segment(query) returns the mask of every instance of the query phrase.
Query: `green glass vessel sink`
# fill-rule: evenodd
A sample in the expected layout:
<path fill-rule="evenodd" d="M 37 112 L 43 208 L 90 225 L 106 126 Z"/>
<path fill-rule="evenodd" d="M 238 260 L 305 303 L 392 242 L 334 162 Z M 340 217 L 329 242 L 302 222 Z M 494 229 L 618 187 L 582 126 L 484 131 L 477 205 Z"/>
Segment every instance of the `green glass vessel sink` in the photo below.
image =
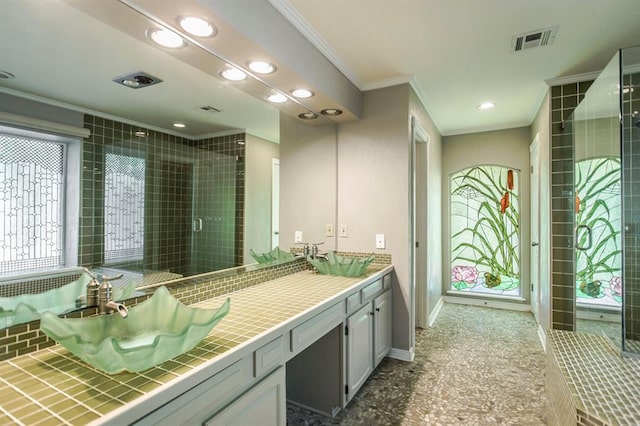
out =
<path fill-rule="evenodd" d="M 63 319 L 48 312 L 43 314 L 40 327 L 43 332 L 55 340 L 79 358 L 96 368 L 110 374 L 118 373 L 124 371 L 136 372 L 148 369 L 194 348 L 230 310 L 230 298 L 219 309 L 188 308 L 172 296 L 163 285 L 147 300 L 131 308 L 126 319 L 117 314 L 101 315 L 83 318 L 73 318 Z"/>
<path fill-rule="evenodd" d="M 334 251 L 331 251 L 326 254 L 326 259 L 313 259 L 307 256 L 307 260 L 319 273 L 324 274 L 335 275 L 349 277 L 356 277 L 362 275 L 375 258 L 373 254 L 365 258 L 346 257 L 337 255 Z"/>
<path fill-rule="evenodd" d="M 260 254 L 255 253 L 251 248 L 250 250 L 250 254 L 258 263 L 263 264 L 280 262 L 284 261 L 293 260 L 294 256 L 293 254 L 282 250 L 278 247 L 272 250 L 272 251 Z"/>
<path fill-rule="evenodd" d="M 84 306 L 84 297 L 86 293 L 86 286 L 92 278 L 84 272 L 77 280 L 58 288 L 35 294 L 24 294 L 12 297 L 0 297 L 0 326 L 8 327 L 13 325 L 25 323 L 40 319 L 43 312 L 50 312 L 56 315 L 64 314 Z M 131 296 L 135 290 L 136 284 L 132 282 L 123 287 L 114 287 L 114 300 L 123 300 Z"/>

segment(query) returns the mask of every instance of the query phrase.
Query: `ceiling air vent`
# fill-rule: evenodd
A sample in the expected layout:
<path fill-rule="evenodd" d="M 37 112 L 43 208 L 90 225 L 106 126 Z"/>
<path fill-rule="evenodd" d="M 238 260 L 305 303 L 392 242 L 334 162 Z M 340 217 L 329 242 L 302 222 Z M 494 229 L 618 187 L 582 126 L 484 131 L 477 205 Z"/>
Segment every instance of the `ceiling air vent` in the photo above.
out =
<path fill-rule="evenodd" d="M 221 112 L 221 110 L 212 106 L 203 106 L 199 107 L 200 110 L 211 113 L 217 113 Z"/>
<path fill-rule="evenodd" d="M 515 52 L 516 52 L 532 48 L 540 47 L 548 45 L 552 43 L 558 30 L 558 26 L 554 26 L 545 29 L 537 30 L 522 34 L 513 36 L 512 39 L 512 46 Z"/>

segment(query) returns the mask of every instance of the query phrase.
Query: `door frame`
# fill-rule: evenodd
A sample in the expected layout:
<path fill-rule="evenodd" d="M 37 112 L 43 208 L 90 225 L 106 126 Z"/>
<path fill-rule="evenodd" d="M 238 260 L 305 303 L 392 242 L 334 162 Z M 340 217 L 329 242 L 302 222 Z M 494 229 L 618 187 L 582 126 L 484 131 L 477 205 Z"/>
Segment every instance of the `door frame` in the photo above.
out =
<path fill-rule="evenodd" d="M 411 314 L 412 322 L 412 331 L 416 326 L 426 328 L 429 320 L 428 263 L 427 231 L 428 217 L 428 212 L 426 200 L 428 200 L 428 186 L 425 181 L 428 176 L 428 154 L 429 134 L 412 116 L 411 154 L 412 158 L 411 189 L 411 234 L 410 238 L 411 280 L 413 284 L 413 297 L 412 304 L 413 310 Z M 426 178 L 418 179 L 419 175 Z"/>
<path fill-rule="evenodd" d="M 537 133 L 530 145 L 530 240 L 531 244 L 530 253 L 530 304 L 532 313 L 538 325 L 540 322 L 540 222 L 540 186 L 539 133 Z"/>

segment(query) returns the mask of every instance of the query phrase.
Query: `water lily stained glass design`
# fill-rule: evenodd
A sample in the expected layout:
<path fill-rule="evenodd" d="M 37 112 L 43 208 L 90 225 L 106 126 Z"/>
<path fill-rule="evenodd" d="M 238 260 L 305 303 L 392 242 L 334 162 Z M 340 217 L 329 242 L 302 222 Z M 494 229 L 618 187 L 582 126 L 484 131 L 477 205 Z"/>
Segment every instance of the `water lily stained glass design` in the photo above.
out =
<path fill-rule="evenodd" d="M 515 296 L 520 296 L 521 292 L 520 288 L 519 205 L 519 171 L 505 167 L 492 165 L 483 165 L 465 169 L 452 175 L 450 179 L 451 199 L 451 290 L 463 292 Z"/>
<path fill-rule="evenodd" d="M 621 177 L 620 158 L 589 158 L 575 163 L 575 203 L 576 225 L 580 227 L 577 234 L 577 246 L 585 249 L 576 249 L 576 301 L 582 304 L 621 307 L 622 293 L 621 266 L 622 261 L 621 238 L 621 198 L 620 191 Z"/>

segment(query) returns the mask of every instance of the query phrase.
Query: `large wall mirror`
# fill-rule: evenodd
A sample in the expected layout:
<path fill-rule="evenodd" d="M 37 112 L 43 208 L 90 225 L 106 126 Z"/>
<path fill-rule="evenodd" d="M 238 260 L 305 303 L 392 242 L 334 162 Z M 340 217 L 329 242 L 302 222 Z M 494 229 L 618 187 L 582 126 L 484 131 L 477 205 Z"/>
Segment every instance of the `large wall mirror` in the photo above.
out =
<path fill-rule="evenodd" d="M 132 276 L 161 281 L 253 263 L 248 251 L 265 252 L 277 245 L 277 220 L 273 222 L 272 193 L 279 190 L 271 178 L 278 163 L 280 115 L 284 108 L 307 111 L 300 104 L 276 108 L 264 100 L 274 89 L 252 78 L 237 82 L 225 81 L 218 72 L 229 65 L 207 50 L 189 45 L 175 51 L 155 46 L 139 30 L 155 23 L 119 1 L 82 2 L 54 0 L 45 3 L 12 1 L 5 5 L 0 21 L 2 59 L 0 66 L 0 124 L 9 136 L 2 143 L 18 154 L 36 152 L 34 139 L 51 136 L 62 148 L 60 183 L 22 172 L 12 175 L 9 169 L 2 170 L 3 185 L 20 177 L 24 182 L 43 180 L 41 206 L 52 208 L 51 192 L 60 190 L 68 196 L 56 207 L 64 217 L 55 237 L 50 229 L 41 240 L 46 247 L 60 243 L 61 265 L 6 266 L 15 252 L 18 239 L 4 241 L 0 288 L 7 288 L 0 298 L 46 290 L 13 284 L 11 294 L 6 283 L 19 281 L 15 277 L 64 268 L 103 268 L 104 274 L 126 270 Z M 146 87 L 128 87 L 113 80 L 127 73 L 148 75 L 160 82 Z M 6 222 L 9 234 L 24 233 L 26 240 L 34 228 L 27 222 Z M 90 135 L 67 135 L 67 128 L 86 129 Z M 103 20 L 102 16 L 118 16 L 119 28 Z M 51 154 L 37 153 L 31 162 Z M 51 285 L 60 286 L 54 273 Z M 41 129 L 53 124 L 54 130 Z M 1 158 L 6 163 L 18 160 Z"/>

